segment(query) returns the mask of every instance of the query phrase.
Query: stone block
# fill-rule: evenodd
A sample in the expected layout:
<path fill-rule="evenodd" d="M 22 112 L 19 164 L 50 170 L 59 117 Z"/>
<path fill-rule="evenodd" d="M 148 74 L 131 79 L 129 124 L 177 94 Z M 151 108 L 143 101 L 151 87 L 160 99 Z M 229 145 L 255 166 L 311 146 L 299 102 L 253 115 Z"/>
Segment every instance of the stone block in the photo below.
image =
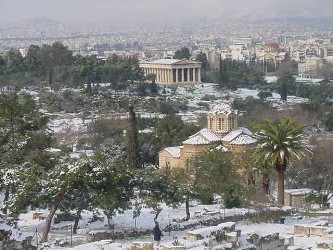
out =
<path fill-rule="evenodd" d="M 204 237 L 199 233 L 194 232 L 196 231 L 189 231 L 191 232 L 187 232 L 186 239 L 187 241 L 194 242 L 200 240 L 202 240 Z"/>
<path fill-rule="evenodd" d="M 327 227 L 319 226 L 312 226 L 308 229 L 310 229 L 310 235 L 313 236 L 313 235 L 316 236 L 323 236 L 323 232 L 327 229 Z"/>
<path fill-rule="evenodd" d="M 233 244 L 237 242 L 238 240 L 237 232 L 229 232 L 231 233 L 227 233 L 226 236 L 226 240 L 228 243 L 232 243 Z"/>
<path fill-rule="evenodd" d="M 227 223 L 222 223 L 216 226 L 208 227 L 191 231 L 187 232 L 186 240 L 193 242 L 199 240 L 201 240 L 207 237 L 214 236 L 219 240 L 224 238 L 225 233 L 233 232 L 235 229 L 235 223 L 233 222 L 225 222 Z"/>
<path fill-rule="evenodd" d="M 294 246 L 294 237 L 292 236 L 284 236 L 284 243 L 285 245 Z"/>
<path fill-rule="evenodd" d="M 36 219 L 40 219 L 40 216 L 44 213 L 38 212 L 34 212 L 32 215 L 32 219 L 35 220 Z"/>
<path fill-rule="evenodd" d="M 131 248 L 131 250 L 152 250 L 154 249 L 153 244 L 154 243 L 148 242 L 133 242 Z"/>
<path fill-rule="evenodd" d="M 327 228 L 327 229 L 323 231 L 323 237 L 331 236 L 332 238 L 333 234 L 333 228 L 331 227 L 332 228 Z"/>
<path fill-rule="evenodd" d="M 309 230 L 308 225 L 301 225 L 298 224 L 294 225 L 294 234 L 301 235 L 309 235 Z"/>

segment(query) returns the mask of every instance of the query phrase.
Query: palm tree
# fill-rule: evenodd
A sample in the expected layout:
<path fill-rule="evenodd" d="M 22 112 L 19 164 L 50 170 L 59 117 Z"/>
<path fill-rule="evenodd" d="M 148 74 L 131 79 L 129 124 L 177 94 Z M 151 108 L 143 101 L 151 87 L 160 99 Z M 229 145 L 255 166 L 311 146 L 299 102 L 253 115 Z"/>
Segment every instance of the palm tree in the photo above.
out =
<path fill-rule="evenodd" d="M 258 147 L 255 153 L 257 159 L 261 158 L 268 161 L 276 169 L 278 177 L 278 205 L 284 205 L 284 182 L 286 169 L 291 159 L 295 156 L 299 159 L 307 153 L 305 152 L 311 152 L 302 139 L 304 126 L 301 124 L 296 124 L 292 118 L 284 118 L 280 123 L 274 122 L 271 120 L 266 120 L 263 124 L 258 127 L 259 131 L 255 134 L 258 141 Z"/>

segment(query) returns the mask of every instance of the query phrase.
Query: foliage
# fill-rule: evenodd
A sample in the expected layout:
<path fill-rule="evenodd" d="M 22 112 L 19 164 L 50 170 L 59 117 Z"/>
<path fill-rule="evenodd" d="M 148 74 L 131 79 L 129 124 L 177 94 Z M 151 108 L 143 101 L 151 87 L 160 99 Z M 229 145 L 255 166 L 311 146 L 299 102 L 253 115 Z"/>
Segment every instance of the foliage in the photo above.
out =
<path fill-rule="evenodd" d="M 327 130 L 329 131 L 333 131 L 333 107 L 331 107 L 331 108 L 326 116 L 324 120 L 324 124 Z"/>
<path fill-rule="evenodd" d="M 268 91 L 261 91 L 258 93 L 258 98 L 259 96 L 260 100 L 265 100 L 269 97 L 272 97 L 272 93 Z"/>
<path fill-rule="evenodd" d="M 5 192 L 5 201 L 9 201 L 9 198 L 15 199 L 17 191 L 27 177 L 34 179 L 44 172 L 53 167 L 56 161 L 52 153 L 46 150 L 52 145 L 53 141 L 51 137 L 46 130 L 47 118 L 42 116 L 36 111 L 34 101 L 28 96 L 20 96 L 16 94 L 0 95 L 0 96 L 0 123 L 1 127 L 0 134 L 0 175 L 2 180 L 0 188 Z"/>
<path fill-rule="evenodd" d="M 124 127 L 123 129 L 122 121 L 115 119 L 98 118 L 90 122 L 87 127 L 88 135 L 86 139 L 87 139 L 88 143 L 95 148 L 100 148 L 99 146 L 103 144 L 106 140 L 111 138 L 116 139 L 120 137 L 122 137 Z"/>
<path fill-rule="evenodd" d="M 283 205 L 284 201 L 284 174 L 288 165 L 295 155 L 299 160 L 301 156 L 305 156 L 305 152 L 312 152 L 307 146 L 302 139 L 304 126 L 301 124 L 296 124 L 292 118 L 285 118 L 280 122 L 274 122 L 271 120 L 266 120 L 263 124 L 258 126 L 257 129 L 256 137 L 259 146 L 255 153 L 254 157 L 258 159 L 262 158 L 274 166 L 278 174 L 278 201 L 279 205 Z"/>
<path fill-rule="evenodd" d="M 179 51 L 179 49 L 175 51 L 174 57 L 172 58 L 177 59 L 189 59 L 191 55 L 190 54 L 189 49 L 185 47 L 182 47 Z"/>
<path fill-rule="evenodd" d="M 179 185 L 175 179 L 172 176 L 168 170 L 162 170 L 146 169 L 137 173 L 139 178 L 138 185 L 139 188 L 138 193 L 139 198 L 149 207 L 153 208 L 156 213 L 155 220 L 157 219 L 158 215 L 162 210 L 161 203 L 165 203 L 167 205 L 177 206 L 181 200 L 178 189 Z"/>
<path fill-rule="evenodd" d="M 180 145 L 182 141 L 184 141 L 189 136 L 193 134 L 197 131 L 197 127 L 194 125 L 186 124 L 182 121 L 180 117 L 175 115 L 176 114 L 172 114 L 168 115 L 164 118 L 162 120 L 158 121 L 155 127 L 156 136 L 163 142 L 163 147 L 166 146 L 173 146 Z"/>
<path fill-rule="evenodd" d="M 278 89 L 279 92 L 281 96 L 281 100 L 286 101 L 287 99 L 287 95 L 293 95 L 296 93 L 296 89 L 294 79 L 291 73 L 287 72 L 286 72 L 282 74 L 277 81 Z"/>
<path fill-rule="evenodd" d="M 311 193 L 309 194 L 305 197 L 306 202 L 307 201 L 308 202 L 319 204 L 326 204 L 328 201 L 328 196 L 329 195 L 325 194 L 317 193 L 319 194 Z"/>
<path fill-rule="evenodd" d="M 235 208 L 240 207 L 241 204 L 239 196 L 236 192 L 234 187 L 230 186 L 227 186 L 223 196 L 224 204 L 225 208 Z"/>

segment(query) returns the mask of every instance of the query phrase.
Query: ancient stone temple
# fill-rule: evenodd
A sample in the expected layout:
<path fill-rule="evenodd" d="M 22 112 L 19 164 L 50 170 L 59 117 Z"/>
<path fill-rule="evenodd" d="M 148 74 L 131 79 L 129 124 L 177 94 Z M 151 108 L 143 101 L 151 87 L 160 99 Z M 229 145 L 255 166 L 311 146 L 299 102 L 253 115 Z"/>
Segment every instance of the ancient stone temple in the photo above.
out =
<path fill-rule="evenodd" d="M 139 66 L 144 72 L 145 76 L 152 75 L 156 75 L 156 83 L 161 84 L 167 85 L 174 84 L 184 85 L 189 84 L 194 84 L 201 83 L 201 62 L 190 60 L 184 59 L 180 60 L 176 59 L 160 59 L 155 61 L 149 62 L 140 62 Z"/>
<path fill-rule="evenodd" d="M 228 106 L 224 105 L 220 105 L 207 114 L 207 128 L 203 129 L 191 136 L 186 140 L 182 142 L 182 145 L 174 147 L 167 147 L 159 152 L 159 167 L 163 168 L 164 167 L 184 167 L 190 159 L 198 155 L 207 150 L 217 149 L 218 150 L 236 152 L 241 152 L 245 150 L 249 147 L 255 146 L 257 141 L 252 135 L 252 133 L 249 129 L 242 127 L 238 127 L 237 117 L 237 113 Z"/>

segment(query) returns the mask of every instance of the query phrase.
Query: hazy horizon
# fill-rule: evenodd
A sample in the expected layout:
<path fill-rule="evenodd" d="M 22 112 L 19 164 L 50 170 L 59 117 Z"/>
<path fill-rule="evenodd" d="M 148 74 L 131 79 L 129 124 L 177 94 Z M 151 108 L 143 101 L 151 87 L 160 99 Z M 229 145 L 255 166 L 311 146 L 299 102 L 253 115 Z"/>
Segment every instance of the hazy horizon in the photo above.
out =
<path fill-rule="evenodd" d="M 27 19 L 43 17 L 65 22 L 74 22 L 99 23 L 103 22 L 119 24 L 137 24 L 150 22 L 153 23 L 172 23 L 186 20 L 224 18 L 245 18 L 254 19 L 263 18 L 294 17 L 318 17 L 333 16 L 333 1 L 329 0 L 256 0 L 249 1 L 239 0 L 162 0 L 97 0 L 93 1 L 79 0 L 60 0 L 56 1 L 46 0 L 0 0 L 0 23 L 17 22 Z"/>

